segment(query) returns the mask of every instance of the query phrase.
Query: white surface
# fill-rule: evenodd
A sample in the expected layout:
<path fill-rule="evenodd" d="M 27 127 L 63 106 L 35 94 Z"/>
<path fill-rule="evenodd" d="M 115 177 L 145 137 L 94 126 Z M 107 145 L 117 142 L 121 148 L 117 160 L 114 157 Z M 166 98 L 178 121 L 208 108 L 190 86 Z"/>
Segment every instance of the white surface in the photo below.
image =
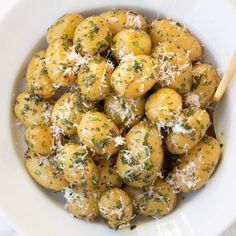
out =
<path fill-rule="evenodd" d="M 23 167 L 21 156 L 23 150 L 19 146 L 17 154 L 14 150 L 10 130 L 12 119 L 12 114 L 9 110 L 11 103 L 12 90 L 15 85 L 19 85 L 23 74 L 18 73 L 25 67 L 30 55 L 42 46 L 42 37 L 48 25 L 65 12 L 96 8 L 98 1 L 89 0 L 85 1 L 59 0 L 45 1 L 19 0 L 21 4 L 14 7 L 4 24 L 0 23 L 1 78 L 0 82 L 1 92 L 0 105 L 1 109 L 0 138 L 0 183 L 1 187 L 0 208 L 18 230 L 30 236 L 48 235 L 52 236 L 77 235 L 83 236 L 98 232 L 102 235 L 133 235 L 148 236 L 156 232 L 161 236 L 182 236 L 189 235 L 204 236 L 219 235 L 236 217 L 236 185 L 231 183 L 236 177 L 235 170 L 236 160 L 234 156 L 234 149 L 236 142 L 234 131 L 236 127 L 235 121 L 236 117 L 235 109 L 228 109 L 234 107 L 234 102 L 236 98 L 236 82 L 233 83 L 218 110 L 218 132 L 225 131 L 224 137 L 221 137 L 225 145 L 223 159 L 211 183 L 205 188 L 189 197 L 170 215 L 159 221 L 149 221 L 145 224 L 138 225 L 137 229 L 128 233 L 122 232 L 112 232 L 101 224 L 93 224 L 75 220 L 65 212 L 60 201 L 54 201 L 55 195 L 49 194 L 38 187 L 29 177 Z M 118 1 L 100 0 L 98 5 L 105 8 L 118 2 L 118 6 L 125 6 L 129 9 L 142 8 L 150 10 L 144 12 L 156 16 L 156 10 L 185 24 L 203 41 L 211 53 L 207 56 L 221 69 L 225 68 L 227 60 L 235 45 L 236 32 L 234 28 L 226 27 L 226 21 L 231 19 L 230 26 L 236 25 L 236 0 L 221 1 L 201 0 L 190 1 L 186 0 L 155 0 L 136 1 L 133 5 L 132 1 L 122 0 Z M 0 236 L 17 235 L 5 222 L 5 220 L 0 219 Z M 0 9 L 4 11 L 13 0 L 0 0 Z M 230 236 L 236 235 L 236 226 L 223 235 Z M 19 139 L 15 134 L 14 140 L 22 141 L 22 134 Z M 214 2 L 214 11 L 211 7 Z M 14 83 L 17 77 L 18 82 Z"/>

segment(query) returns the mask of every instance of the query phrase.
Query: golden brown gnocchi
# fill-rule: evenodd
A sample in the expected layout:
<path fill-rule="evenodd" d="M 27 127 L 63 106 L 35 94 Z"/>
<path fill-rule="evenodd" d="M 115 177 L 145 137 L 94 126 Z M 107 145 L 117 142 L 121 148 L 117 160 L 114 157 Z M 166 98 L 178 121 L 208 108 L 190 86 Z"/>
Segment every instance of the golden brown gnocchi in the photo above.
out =
<path fill-rule="evenodd" d="M 40 125 L 36 126 L 31 126 L 26 129 L 25 138 L 29 148 L 33 151 L 37 153 L 47 155 L 51 152 L 53 144 L 53 139 L 52 132 L 50 127 L 46 125 Z"/>
<path fill-rule="evenodd" d="M 114 9 L 103 12 L 100 16 L 101 16 L 108 21 L 109 24 L 112 31 L 113 36 L 124 29 L 140 29 L 145 31 L 147 30 L 147 26 L 148 24 L 145 18 L 141 15 L 134 12 L 121 9 Z"/>
<path fill-rule="evenodd" d="M 104 99 L 110 93 L 111 89 L 110 82 L 110 78 L 113 71 L 113 64 L 109 61 L 101 57 L 97 56 L 95 57 L 91 57 L 80 69 L 78 75 L 78 87 L 79 87 L 82 94 L 88 99 L 92 101 L 96 101 Z"/>
<path fill-rule="evenodd" d="M 65 198 L 67 199 L 67 203 L 66 205 L 68 209 L 76 218 L 85 220 L 90 221 L 94 220 L 98 215 L 99 214 L 98 203 L 98 196 L 96 191 L 86 190 L 81 189 L 77 186 L 72 186 L 74 187 L 67 187 L 65 190 Z"/>
<path fill-rule="evenodd" d="M 129 128 L 133 126 L 139 122 L 142 118 L 144 113 L 144 107 L 145 101 L 144 97 L 141 96 L 136 98 L 130 98 L 130 99 L 123 97 L 117 95 L 113 93 L 112 93 L 107 97 L 105 98 L 104 103 L 104 109 L 106 114 L 115 122 L 118 127 L 122 127 Z"/>
<path fill-rule="evenodd" d="M 173 21 L 166 19 L 156 19 L 151 23 L 150 32 L 149 30 L 150 35 L 153 45 L 156 45 L 160 42 L 171 42 L 182 48 L 187 52 L 189 53 L 189 56 L 192 62 L 200 59 L 202 55 L 202 50 L 200 42 L 185 28 L 180 26 L 179 24 Z"/>
<path fill-rule="evenodd" d="M 76 184 L 80 189 L 84 189 L 89 190 L 94 189 L 98 186 L 99 178 L 98 172 L 97 168 L 92 159 L 86 147 L 81 145 L 71 143 L 67 143 L 62 149 L 63 157 L 61 161 L 63 165 L 64 175 L 65 179 L 72 184 Z"/>
<path fill-rule="evenodd" d="M 127 98 L 136 98 L 144 94 L 151 89 L 154 84 L 158 81 L 158 67 L 155 62 L 150 56 L 144 55 L 139 55 L 135 56 L 131 56 L 121 61 L 119 65 L 114 71 L 111 77 L 111 84 L 116 93 Z"/>
<path fill-rule="evenodd" d="M 161 127 L 165 127 L 165 126 L 169 127 L 173 125 L 173 121 L 174 123 L 178 118 L 182 109 L 182 99 L 180 95 L 174 90 L 169 88 L 161 88 L 151 95 L 147 100 L 145 104 L 145 113 L 148 119 L 157 124 Z"/>
<path fill-rule="evenodd" d="M 76 27 L 74 35 L 73 42 L 76 46 L 76 50 L 82 54 L 83 55 L 94 55 L 98 53 L 100 53 L 106 50 L 110 45 L 112 35 L 111 31 L 110 26 L 106 20 L 103 17 L 99 16 L 92 16 L 90 17 L 89 17 L 84 20 Z"/>
<path fill-rule="evenodd" d="M 24 126 L 28 127 L 29 126 L 36 125 L 47 124 L 49 123 L 52 110 L 53 106 L 52 106 L 51 102 L 44 100 L 40 97 L 36 96 L 32 96 L 26 92 L 22 92 L 17 96 L 16 101 L 14 108 L 14 111 L 16 115 Z"/>
<path fill-rule="evenodd" d="M 29 173 L 36 182 L 46 188 L 51 190 L 55 192 L 61 191 L 70 184 L 65 180 L 65 179 L 61 170 L 59 169 L 51 163 L 50 157 L 40 155 L 30 150 L 28 150 L 25 155 L 25 164 L 27 169 Z"/>
<path fill-rule="evenodd" d="M 162 87 L 168 87 L 174 89 L 178 92 L 182 94 L 186 93 L 190 90 L 192 65 L 190 61 L 186 52 L 182 48 L 178 47 L 173 43 L 163 42 L 158 44 L 153 50 L 152 56 L 156 59 L 159 66 L 159 75 L 160 73 L 159 82 Z"/>
<path fill-rule="evenodd" d="M 77 26 L 84 18 L 82 15 L 75 13 L 68 13 L 70 14 L 66 14 L 57 19 L 55 23 L 48 28 L 46 37 L 47 39 L 48 44 L 50 44 L 57 39 L 61 39 L 72 40 L 74 35 L 74 32 Z"/>
<path fill-rule="evenodd" d="M 185 154 L 195 146 L 202 138 L 205 135 L 206 131 L 210 124 L 210 117 L 208 113 L 206 111 L 199 108 L 188 108 L 190 109 L 185 109 L 180 117 L 178 122 L 172 127 L 172 133 L 170 133 L 166 139 L 166 146 L 169 152 L 173 154 Z"/>
<path fill-rule="evenodd" d="M 154 184 L 142 189 L 140 188 L 136 188 L 128 186 L 125 189 L 132 198 L 134 206 L 135 212 L 135 213 L 139 215 L 150 216 L 157 218 L 168 214 L 172 211 L 176 204 L 177 199 L 177 195 L 175 190 L 170 184 L 159 178 L 157 178 Z"/>
<path fill-rule="evenodd" d="M 161 144 L 162 144 L 160 136 L 156 127 L 150 125 L 146 122 L 140 122 L 129 131 L 126 137 L 126 144 L 120 151 L 117 160 L 116 164 L 118 173 L 124 182 L 128 185 L 136 187 L 141 187 L 149 185 L 153 183 L 156 179 L 157 175 L 161 168 L 163 160 L 163 152 Z"/>
<path fill-rule="evenodd" d="M 119 136 L 119 130 L 113 121 L 109 120 L 103 113 L 97 112 L 87 112 L 87 113 L 83 115 L 81 121 L 80 121 L 78 129 L 77 128 L 78 135 L 84 144 L 93 149 L 94 149 L 97 154 L 107 154 L 111 155 L 117 152 L 118 150 L 118 146 L 115 141 L 115 138 Z"/>
<path fill-rule="evenodd" d="M 132 202 L 129 196 L 122 190 L 118 188 L 112 188 L 103 193 L 100 199 L 98 204 L 99 210 L 104 219 L 106 219 L 108 224 L 110 228 L 116 229 L 123 225 L 129 223 L 133 216 L 133 207 Z"/>
<path fill-rule="evenodd" d="M 85 99 L 84 99 L 78 94 L 74 92 L 67 92 L 62 95 L 56 102 L 53 108 L 51 116 L 51 123 L 61 128 L 67 134 L 75 134 L 77 130 L 76 125 L 80 122 L 82 115 L 83 114 L 90 109 L 93 109 L 94 105 Z"/>
<path fill-rule="evenodd" d="M 46 66 L 45 57 L 46 59 L 46 52 L 45 50 L 41 50 L 34 55 L 29 64 L 27 68 L 26 77 L 26 79 L 27 91 L 31 94 L 39 95 L 45 98 L 49 98 L 53 96 L 55 94 L 56 90 L 53 85 L 53 83 L 49 77 L 48 74 Z"/>
<path fill-rule="evenodd" d="M 207 64 L 197 64 L 193 67 L 192 74 L 192 82 L 191 91 L 185 95 L 185 99 L 184 100 L 186 105 L 191 106 L 196 106 L 200 107 L 204 109 L 208 105 L 214 94 L 219 80 L 219 76 L 215 70 L 211 65 Z"/>
<path fill-rule="evenodd" d="M 179 156 L 179 160 L 173 170 L 170 174 L 170 178 L 169 182 L 176 188 L 183 192 L 187 192 L 194 191 L 200 188 L 208 181 L 212 174 L 219 160 L 220 156 L 220 145 L 218 141 L 212 137 L 205 135 L 199 143 L 195 146 L 186 154 Z"/>
<path fill-rule="evenodd" d="M 132 29 L 125 29 L 116 34 L 112 41 L 111 50 L 118 61 L 122 60 L 125 57 L 130 54 L 135 55 L 150 55 L 151 53 L 151 49 L 152 43 L 151 45 L 151 40 L 148 34 L 144 31 Z"/>
<path fill-rule="evenodd" d="M 46 51 L 46 66 L 48 74 L 53 83 L 54 86 L 58 88 L 67 86 L 75 81 L 76 77 L 74 69 L 74 61 L 69 60 L 69 56 L 72 52 L 72 43 L 70 40 L 58 39 L 54 41 L 48 46 L 48 47 Z"/>

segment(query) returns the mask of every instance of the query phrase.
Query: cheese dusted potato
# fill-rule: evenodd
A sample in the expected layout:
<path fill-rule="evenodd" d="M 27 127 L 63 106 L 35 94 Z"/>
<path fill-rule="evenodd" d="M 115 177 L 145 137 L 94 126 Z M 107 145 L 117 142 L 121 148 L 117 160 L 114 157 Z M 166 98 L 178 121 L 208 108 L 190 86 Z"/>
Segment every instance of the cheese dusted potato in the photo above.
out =
<path fill-rule="evenodd" d="M 98 195 L 96 191 L 94 190 L 85 190 L 81 189 L 77 186 L 72 186 L 74 187 L 67 187 L 65 190 L 65 198 L 67 199 L 67 203 L 66 205 L 68 209 L 74 217 L 85 220 L 89 221 L 93 221 L 94 219 L 98 217 L 99 212 L 98 205 Z"/>
<path fill-rule="evenodd" d="M 142 118 L 144 113 L 144 104 L 145 102 L 144 97 L 141 96 L 136 98 L 130 98 L 130 99 L 123 97 L 117 95 L 113 93 L 112 93 L 107 97 L 105 98 L 104 103 L 104 109 L 106 114 L 115 122 L 118 127 L 122 127 L 129 128 L 133 126 L 139 122 Z"/>
<path fill-rule="evenodd" d="M 218 141 L 212 137 L 205 135 L 199 143 L 195 146 L 186 154 L 179 156 L 179 160 L 170 175 L 170 183 L 176 188 L 183 192 L 187 192 L 194 191 L 200 188 L 208 181 L 215 169 L 219 160 L 221 151 L 220 150 L 220 145 Z"/>
<path fill-rule="evenodd" d="M 48 47 L 46 51 L 46 66 L 49 77 L 53 83 L 55 87 L 60 88 L 58 87 L 63 87 L 67 86 L 75 81 L 76 77 L 76 68 L 74 67 L 75 63 L 74 61 L 69 59 L 71 54 L 72 54 L 72 43 L 70 40 L 58 39 L 54 41 L 48 46 Z"/>
<path fill-rule="evenodd" d="M 147 100 L 145 104 L 145 113 L 148 119 L 159 125 L 161 127 L 165 127 L 165 126 L 169 127 L 173 125 L 173 121 L 174 123 L 178 118 L 182 109 L 182 99 L 180 95 L 174 90 L 169 88 L 161 88 L 151 95 Z"/>
<path fill-rule="evenodd" d="M 80 122 L 82 115 L 83 114 L 90 109 L 94 109 L 94 104 L 93 104 L 85 99 L 84 99 L 78 94 L 74 92 L 67 92 L 62 95 L 56 102 L 53 108 L 51 116 L 51 123 L 59 127 L 67 134 L 75 134 L 77 130 L 76 125 Z"/>
<path fill-rule="evenodd" d="M 70 13 L 66 14 L 57 19 L 55 23 L 48 28 L 46 37 L 47 39 L 48 44 L 50 44 L 57 39 L 68 39 L 72 40 L 74 35 L 74 32 L 77 26 L 84 18 L 82 15 L 75 13 Z"/>
<path fill-rule="evenodd" d="M 101 155 L 102 154 L 107 154 L 111 155 L 117 152 L 118 150 L 118 146 L 114 139 L 118 136 L 119 136 L 119 130 L 117 127 L 114 122 L 109 119 L 103 114 L 99 112 L 88 112 L 83 115 L 78 127 L 77 131 L 78 135 L 83 143 L 94 150 L 97 154 Z"/>
<path fill-rule="evenodd" d="M 192 62 L 200 59 L 202 55 L 202 48 L 200 43 L 186 28 L 182 27 L 177 23 L 173 21 L 166 19 L 155 19 L 151 24 L 150 31 L 149 31 L 152 42 L 154 46 L 161 42 L 170 42 L 175 44 L 179 47 L 184 49 L 185 51 L 189 53 L 189 56 Z"/>
<path fill-rule="evenodd" d="M 108 96 L 111 90 L 110 79 L 111 75 L 113 71 L 113 64 L 109 61 L 101 57 L 97 56 L 95 57 L 91 57 L 81 68 L 78 74 L 78 87 L 79 87 L 82 94 L 88 99 L 92 101 L 96 101 L 101 100 Z"/>
<path fill-rule="evenodd" d="M 167 136 L 166 141 L 166 146 L 169 152 L 173 154 L 183 154 L 188 153 L 188 151 L 192 149 L 202 138 L 205 135 L 206 131 L 210 124 L 210 117 L 208 113 L 206 111 L 199 108 L 188 108 L 190 109 L 185 109 L 180 117 L 178 122 L 172 127 L 172 132 Z"/>
<path fill-rule="evenodd" d="M 191 91 L 185 95 L 185 99 L 184 100 L 186 105 L 189 106 L 197 106 L 202 108 L 205 109 L 213 97 L 219 80 L 220 80 L 218 75 L 216 71 L 211 65 L 207 64 L 197 64 L 193 67 L 192 74 L 192 82 Z"/>
<path fill-rule="evenodd" d="M 28 150 L 25 155 L 25 162 L 26 168 L 31 176 L 36 182 L 42 186 L 55 192 L 61 191 L 66 187 L 69 185 L 69 184 L 64 177 L 62 172 L 57 166 L 50 162 L 50 157 L 46 157 L 38 154 L 32 151 L 33 150 Z"/>
<path fill-rule="evenodd" d="M 98 204 L 99 210 L 102 216 L 107 222 L 110 228 L 116 229 L 123 225 L 125 225 L 130 222 L 133 216 L 133 207 L 132 202 L 129 196 L 122 190 L 118 188 L 112 188 L 103 193 Z"/>
<path fill-rule="evenodd" d="M 14 111 L 16 115 L 24 126 L 29 127 L 27 126 L 38 125 L 47 124 L 49 123 L 52 110 L 53 107 L 51 102 L 45 100 L 40 97 L 36 96 L 35 97 L 25 92 L 22 92 L 17 96 L 14 108 Z"/>
<path fill-rule="evenodd" d="M 136 56 L 131 56 L 121 61 L 119 65 L 114 71 L 111 77 L 111 84 L 113 88 L 117 94 L 127 98 L 136 98 L 144 94 L 153 87 L 153 86 L 158 80 L 158 68 L 154 60 L 150 56 L 144 55 L 138 55 Z"/>
<path fill-rule="evenodd" d="M 136 187 L 141 187 L 146 186 L 151 184 L 156 180 L 157 174 L 160 170 L 162 166 L 163 158 L 162 142 L 158 131 L 156 127 L 145 122 L 140 122 L 131 129 L 128 133 L 126 137 L 126 144 L 120 151 L 117 160 L 116 165 L 118 173 L 124 182 L 128 185 Z"/>
<path fill-rule="evenodd" d="M 51 153 L 53 144 L 53 139 L 52 132 L 50 127 L 46 125 L 39 125 L 37 126 L 31 126 L 26 129 L 25 138 L 29 148 L 31 149 L 35 152 L 41 154 L 47 155 Z"/>
<path fill-rule="evenodd" d="M 64 169 L 64 176 L 67 181 L 71 184 L 75 184 L 79 186 L 81 190 L 82 189 L 89 189 L 87 190 L 95 189 L 98 185 L 99 177 L 97 168 L 85 146 L 80 145 L 71 143 L 67 143 L 64 147 L 61 152 L 62 152 L 63 157 L 61 161 L 63 165 Z"/>
<path fill-rule="evenodd" d="M 46 66 L 45 57 L 46 59 L 46 52 L 45 50 L 41 50 L 34 55 L 29 64 L 27 68 L 26 76 L 26 80 L 27 90 L 30 94 L 33 94 L 41 96 L 44 98 L 49 98 L 53 96 L 55 94 L 56 90 L 53 85 L 53 83 L 49 77 L 48 74 Z"/>
<path fill-rule="evenodd" d="M 172 211 L 176 204 L 177 199 L 177 195 L 175 190 L 170 184 L 159 178 L 157 178 L 154 184 L 151 185 L 145 188 L 136 188 L 128 186 L 125 189 L 132 198 L 135 211 L 135 213 L 139 215 L 150 216 L 157 218 L 164 216 L 168 214 Z"/>
<path fill-rule="evenodd" d="M 103 12 L 100 16 L 101 16 L 108 21 L 109 24 L 112 31 L 113 36 L 124 29 L 140 29 L 146 31 L 147 29 L 147 22 L 144 16 L 141 15 L 134 12 L 121 9 L 114 9 Z"/>
<path fill-rule="evenodd" d="M 159 72 L 160 76 L 159 78 L 159 82 L 162 87 L 168 87 L 173 89 L 182 94 L 186 93 L 186 92 L 190 91 L 191 81 L 191 77 L 192 65 L 186 52 L 182 48 L 178 47 L 173 43 L 165 42 L 157 44 L 159 45 L 153 49 L 152 56 L 156 59 L 159 66 Z"/>
<path fill-rule="evenodd" d="M 100 16 L 92 16 L 83 20 L 76 28 L 74 33 L 73 42 L 76 46 L 76 50 L 83 55 L 94 55 L 98 53 L 100 53 L 106 50 L 110 45 L 112 34 L 109 23 L 102 17 Z"/>
<path fill-rule="evenodd" d="M 111 49 L 117 60 L 118 61 L 122 60 L 124 57 L 130 54 L 135 55 L 150 55 L 151 53 L 151 46 L 152 48 L 151 40 L 148 34 L 144 31 L 132 29 L 125 29 L 116 34 L 112 41 Z"/>

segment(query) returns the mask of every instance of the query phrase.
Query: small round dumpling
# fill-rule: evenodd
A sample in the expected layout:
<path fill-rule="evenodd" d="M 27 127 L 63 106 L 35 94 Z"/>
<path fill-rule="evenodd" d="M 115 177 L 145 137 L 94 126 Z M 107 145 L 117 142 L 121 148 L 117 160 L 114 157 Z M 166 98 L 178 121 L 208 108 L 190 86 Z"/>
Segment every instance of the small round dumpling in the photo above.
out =
<path fill-rule="evenodd" d="M 151 46 L 152 48 L 151 40 L 149 36 L 145 31 L 132 29 L 125 29 L 116 34 L 112 41 L 112 44 L 111 49 L 113 53 L 117 60 L 118 61 L 122 60 L 124 57 L 130 54 L 135 55 L 150 55 L 151 53 Z"/>
<path fill-rule="evenodd" d="M 145 122 L 141 122 L 131 128 L 126 137 L 126 146 L 121 149 L 118 156 L 116 164 L 117 169 L 118 173 L 124 182 L 128 185 L 135 187 L 141 187 L 149 185 L 153 183 L 157 177 L 157 175 L 160 170 L 162 166 L 163 160 L 163 155 L 162 144 L 160 136 L 158 131 L 156 127 Z"/>
<path fill-rule="evenodd" d="M 151 89 L 154 84 L 158 81 L 158 68 L 154 61 L 152 57 L 145 55 L 139 55 L 135 56 L 130 56 L 121 61 L 119 65 L 114 71 L 111 77 L 111 84 L 116 93 L 127 98 L 136 98 L 144 94 Z"/>
<path fill-rule="evenodd" d="M 69 184 L 65 179 L 61 170 L 59 169 L 54 165 L 50 162 L 50 157 L 48 157 L 42 156 L 30 150 L 28 150 L 25 155 L 25 161 L 26 167 L 29 173 L 36 182 L 46 188 L 56 192 L 61 191 L 67 186 L 69 185 Z"/>
<path fill-rule="evenodd" d="M 62 160 L 61 159 L 64 169 L 64 176 L 67 181 L 71 184 L 75 184 L 79 186 L 81 190 L 82 189 L 90 189 L 88 190 L 95 189 L 98 185 L 99 177 L 97 168 L 92 159 L 88 151 L 85 146 L 77 145 L 79 144 L 68 143 L 63 147 L 62 152 L 63 157 Z"/>
<path fill-rule="evenodd" d="M 106 50 L 110 45 L 110 43 L 112 35 L 111 30 L 109 24 L 103 17 L 99 16 L 92 16 L 85 19 L 76 27 L 73 40 L 74 45 L 76 45 L 76 50 L 83 55 L 94 55 L 102 52 Z"/>
<path fill-rule="evenodd" d="M 27 126 L 38 125 L 47 124 L 49 123 L 52 110 L 53 107 L 51 103 L 45 100 L 44 100 L 40 97 L 36 96 L 32 96 L 26 92 L 22 92 L 17 96 L 15 105 L 14 110 L 14 111 L 16 115 L 24 126 L 29 127 Z"/>
<path fill-rule="evenodd" d="M 169 183 L 179 190 L 183 192 L 188 192 L 197 190 L 203 186 L 209 179 L 213 173 L 215 169 L 220 158 L 221 149 L 220 151 L 220 145 L 218 141 L 212 137 L 208 136 L 204 136 L 202 140 L 186 154 L 179 156 L 179 160 L 176 165 L 173 169 L 169 176 Z"/>
<path fill-rule="evenodd" d="M 103 113 L 90 111 L 90 112 L 85 113 L 82 117 L 81 121 L 80 121 L 78 129 L 77 128 L 78 135 L 82 142 L 89 147 L 95 150 L 96 154 L 103 155 L 101 154 L 106 154 L 111 155 L 117 152 L 118 150 L 118 146 L 116 146 L 116 143 L 114 139 L 118 136 L 119 136 L 119 130 L 113 121 L 112 121 L 106 117 Z"/>
<path fill-rule="evenodd" d="M 202 50 L 200 42 L 189 32 L 186 28 L 182 27 L 177 23 L 168 19 L 155 19 L 151 24 L 149 32 L 152 42 L 154 46 L 158 45 L 158 43 L 163 42 L 171 42 L 175 44 L 179 47 L 184 49 L 185 51 L 189 53 L 189 56 L 191 61 L 195 61 L 200 59 L 202 55 Z"/>
<path fill-rule="evenodd" d="M 67 200 L 67 205 L 66 203 L 67 208 L 72 214 L 74 216 L 79 219 L 90 221 L 94 220 L 98 215 L 99 214 L 98 203 L 98 196 L 96 190 L 87 190 L 81 189 L 77 186 L 72 186 L 74 187 L 68 187 L 65 189 L 65 193 L 64 195 Z"/>
<path fill-rule="evenodd" d="M 49 98 L 53 96 L 55 94 L 56 90 L 53 86 L 53 84 L 48 75 L 45 59 L 46 55 L 46 50 L 41 50 L 35 54 L 28 65 L 26 75 L 26 79 L 27 91 L 31 94 L 33 94 L 41 96 L 44 98 Z"/>
<path fill-rule="evenodd" d="M 118 188 L 112 188 L 103 193 L 98 204 L 99 210 L 102 216 L 102 217 L 106 219 L 109 226 L 110 227 L 114 229 L 118 229 L 119 227 L 120 226 L 128 224 L 131 220 L 133 216 L 133 207 L 132 202 L 129 196 L 122 190 Z"/>
<path fill-rule="evenodd" d="M 129 128 L 133 126 L 139 122 L 142 118 L 144 113 L 144 104 L 145 102 L 144 97 L 141 96 L 136 98 L 130 98 L 130 99 L 119 96 L 114 93 L 111 93 L 104 101 L 104 109 L 106 114 L 116 123 L 119 128 L 124 127 Z"/>
<path fill-rule="evenodd" d="M 76 71 L 74 71 L 74 66 L 75 62 L 69 58 L 72 53 L 72 43 L 70 40 L 58 39 L 51 43 L 47 49 L 46 54 L 46 66 L 48 73 L 49 76 L 52 81 L 54 86 L 57 87 L 63 86 L 61 87 L 67 86 L 75 81 L 76 77 Z"/>
<path fill-rule="evenodd" d="M 66 14 L 57 19 L 55 23 L 48 28 L 46 37 L 47 39 L 48 44 L 50 44 L 57 39 L 68 39 L 72 40 L 73 38 L 74 32 L 77 26 L 84 18 L 82 15 L 75 13 L 68 13 L 70 14 Z"/>
<path fill-rule="evenodd" d="M 119 32 L 124 29 L 140 29 L 146 31 L 147 29 L 147 25 L 148 25 L 146 20 L 142 15 L 129 11 L 121 9 L 112 9 L 102 13 L 100 16 L 107 20 L 110 26 L 113 35 L 117 34 Z"/>
<path fill-rule="evenodd" d="M 99 161 L 97 166 L 99 173 L 99 188 L 100 192 L 103 192 L 112 187 L 119 187 L 119 189 L 122 185 L 122 181 L 117 173 L 117 170 L 113 163 L 109 159 L 107 160 L 101 160 Z"/>
<path fill-rule="evenodd" d="M 135 213 L 139 215 L 150 216 L 157 218 L 168 214 L 172 211 L 176 204 L 177 196 L 176 192 L 172 187 L 172 186 L 163 180 L 159 178 L 157 178 L 154 184 L 142 189 L 143 188 L 136 188 L 128 186 L 124 189 L 132 198 L 135 211 Z"/>
<path fill-rule="evenodd" d="M 82 94 L 88 99 L 92 101 L 96 101 L 104 99 L 110 92 L 111 88 L 110 83 L 110 78 L 114 68 L 112 63 L 104 58 L 103 58 L 99 56 L 94 56 L 89 59 L 80 69 L 78 75 L 78 86 L 80 89 Z"/>
<path fill-rule="evenodd" d="M 82 98 L 80 95 L 74 92 L 67 92 L 62 95 L 56 102 L 53 109 L 51 117 L 51 120 L 53 124 L 63 129 L 66 134 L 74 134 L 76 133 L 76 129 L 75 125 L 79 123 L 81 119 L 83 113 L 84 113 L 95 106 L 91 103 Z"/>
<path fill-rule="evenodd" d="M 173 89 L 182 94 L 186 93 L 186 92 L 190 91 L 192 65 L 186 52 L 182 48 L 178 47 L 173 43 L 166 42 L 162 42 L 157 46 L 153 49 L 152 56 L 156 59 L 159 66 L 159 71 L 160 75 L 159 82 L 162 87 L 168 87 Z"/>
<path fill-rule="evenodd" d="M 26 129 L 25 136 L 26 142 L 29 148 L 33 151 L 37 153 L 47 155 L 51 153 L 53 142 L 52 132 L 50 127 L 46 125 L 39 125 L 37 126 L 31 126 Z"/>
<path fill-rule="evenodd" d="M 147 100 L 145 104 L 145 113 L 148 119 L 155 123 L 161 127 L 170 126 L 177 120 L 180 113 L 182 109 L 182 98 L 175 90 L 168 88 L 161 88 L 151 95 Z"/>
<path fill-rule="evenodd" d="M 199 108 L 194 107 L 192 108 L 188 108 L 184 109 L 182 114 L 179 117 L 179 118 L 176 123 L 172 126 L 172 130 L 170 134 L 167 136 L 165 144 L 169 152 L 173 154 L 185 154 L 193 148 L 202 138 L 205 135 L 206 131 L 210 124 L 210 117 L 207 111 L 203 110 Z"/>
<path fill-rule="evenodd" d="M 191 91 L 185 95 L 185 104 L 189 106 L 197 106 L 203 108 L 205 108 L 209 103 L 213 97 L 217 86 L 218 81 L 220 80 L 218 75 L 214 68 L 211 65 L 207 64 L 197 64 L 193 67 L 192 74 L 192 82 Z"/>

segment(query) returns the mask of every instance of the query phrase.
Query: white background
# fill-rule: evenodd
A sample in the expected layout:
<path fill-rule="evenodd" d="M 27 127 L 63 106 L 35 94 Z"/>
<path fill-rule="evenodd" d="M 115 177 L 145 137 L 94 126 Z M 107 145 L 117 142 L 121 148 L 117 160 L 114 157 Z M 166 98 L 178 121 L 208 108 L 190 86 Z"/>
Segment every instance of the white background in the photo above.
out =
<path fill-rule="evenodd" d="M 0 236 L 19 236 L 21 235 L 17 234 L 7 221 L 0 215 Z M 17 0 L 0 0 L 0 20 L 2 16 L 3 18 L 5 13 L 5 11 L 6 13 Z M 236 223 L 228 229 L 222 236 L 236 236 Z"/>

